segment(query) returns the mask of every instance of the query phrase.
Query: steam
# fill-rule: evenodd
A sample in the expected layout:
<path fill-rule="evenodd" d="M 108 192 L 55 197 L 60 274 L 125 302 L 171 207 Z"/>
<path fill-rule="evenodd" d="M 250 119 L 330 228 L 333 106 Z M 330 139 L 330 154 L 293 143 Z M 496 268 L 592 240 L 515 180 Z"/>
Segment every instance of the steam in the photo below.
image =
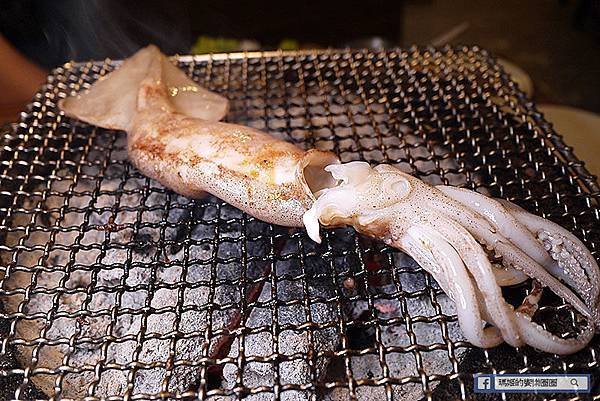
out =
<path fill-rule="evenodd" d="M 47 17 L 42 29 L 48 45 L 47 53 L 54 56 L 49 64 L 57 65 L 69 60 L 80 61 L 94 59 L 101 60 L 105 58 L 119 59 L 126 58 L 143 46 L 153 43 L 167 53 L 188 52 L 192 42 L 189 18 L 189 13 L 184 2 L 173 2 L 166 5 L 159 1 L 145 1 L 142 6 L 129 2 L 110 0 L 70 0 L 57 2 L 45 2 L 43 12 Z"/>

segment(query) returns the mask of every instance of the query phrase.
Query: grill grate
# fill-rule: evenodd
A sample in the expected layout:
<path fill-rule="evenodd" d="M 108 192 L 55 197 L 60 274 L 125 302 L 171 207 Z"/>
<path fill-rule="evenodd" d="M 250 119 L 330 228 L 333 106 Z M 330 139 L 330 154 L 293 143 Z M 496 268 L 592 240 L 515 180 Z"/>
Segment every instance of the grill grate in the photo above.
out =
<path fill-rule="evenodd" d="M 17 124 L 3 132 L 0 160 L 1 304 L 0 395 L 2 399 L 63 398 L 109 399 L 306 400 L 472 399 L 472 374 L 482 372 L 598 372 L 598 338 L 575 356 L 561 357 L 502 346 L 483 352 L 462 340 L 453 306 L 429 275 L 403 254 L 344 229 L 327 230 L 322 245 L 313 244 L 302 230 L 291 230 L 262 223 L 213 198 L 192 201 L 173 193 L 141 175 L 126 162 L 125 133 L 100 129 L 59 116 L 56 100 L 85 87 L 114 68 L 114 62 L 69 64 L 55 70 Z M 182 57 L 177 62 L 200 83 L 231 99 L 229 120 L 265 130 L 303 147 L 333 150 L 345 161 L 390 162 L 430 183 L 458 185 L 511 200 L 568 228 L 583 240 L 596 257 L 600 256 L 599 189 L 593 178 L 487 52 L 475 47 L 386 51 L 261 53 Z M 566 336 L 578 329 L 574 313 L 557 299 L 545 294 L 539 319 Z M 507 299 L 524 296 L 527 285 L 506 290 Z"/>

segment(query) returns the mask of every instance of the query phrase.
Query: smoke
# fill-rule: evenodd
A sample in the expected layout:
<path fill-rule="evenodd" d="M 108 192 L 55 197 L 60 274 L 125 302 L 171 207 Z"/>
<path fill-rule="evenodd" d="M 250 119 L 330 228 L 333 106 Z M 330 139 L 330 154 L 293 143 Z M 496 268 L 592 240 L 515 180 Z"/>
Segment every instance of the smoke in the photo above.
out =
<path fill-rule="evenodd" d="M 114 0 L 28 0 L 9 10 L 1 11 L 3 26 L 7 21 L 14 20 L 13 26 L 9 27 L 12 33 L 11 41 L 28 56 L 40 64 L 50 68 L 71 60 L 78 61 L 109 58 L 118 59 L 127 57 L 143 46 L 152 43 L 156 44 L 166 53 L 187 53 L 193 42 L 190 25 L 190 0 L 171 0 L 167 2 L 158 0 L 147 0 L 143 2 L 133 2 Z"/>

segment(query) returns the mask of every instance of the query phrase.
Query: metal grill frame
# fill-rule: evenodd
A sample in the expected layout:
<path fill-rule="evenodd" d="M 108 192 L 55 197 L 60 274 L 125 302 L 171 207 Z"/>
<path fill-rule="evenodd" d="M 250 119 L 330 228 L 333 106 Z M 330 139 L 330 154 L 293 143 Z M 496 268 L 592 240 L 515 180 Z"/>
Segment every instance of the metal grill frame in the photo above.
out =
<path fill-rule="evenodd" d="M 421 387 L 421 396 L 430 399 L 472 399 L 472 373 L 529 372 L 599 372 L 599 337 L 577 355 L 563 358 L 535 352 L 528 348 L 514 351 L 505 346 L 485 351 L 451 339 L 447 325 L 457 320 L 439 304 L 440 289 L 419 267 L 398 265 L 401 253 L 343 230 L 326 231 L 323 246 L 312 245 L 302 231 L 260 224 L 216 199 L 187 201 L 140 175 L 124 158 L 124 133 L 91 127 L 62 117 L 56 107 L 57 99 L 84 88 L 116 65 L 110 59 L 104 62 L 68 63 L 54 70 L 18 123 L 3 132 L 0 156 L 0 223 L 3 278 L 0 282 L 0 297 L 24 296 L 18 311 L 2 310 L 0 371 L 6 398 L 29 399 L 43 395 L 31 384 L 35 375 L 50 374 L 56 381 L 55 397 L 61 397 L 63 378 L 79 371 L 67 364 L 52 370 L 25 366 L 17 361 L 18 347 L 28 346 L 38 350 L 57 341 L 45 336 L 56 318 L 83 319 L 95 314 L 87 309 L 95 293 L 114 291 L 95 282 L 100 271 L 113 266 L 77 266 L 75 255 L 90 246 L 80 243 L 90 231 L 103 232 L 106 240 L 97 246 L 102 256 L 113 247 L 113 232 L 150 229 L 159 236 L 151 242 L 150 280 L 144 287 L 148 294 L 140 314 L 142 322 L 133 363 L 120 367 L 129 370 L 130 385 L 122 395 L 110 399 L 243 399 L 259 393 L 278 400 L 288 391 L 301 392 L 311 399 L 323 399 L 334 389 L 345 389 L 349 399 L 367 399 L 360 388 L 382 388 L 387 399 L 399 399 L 396 388 L 413 384 Z M 345 50 L 236 53 L 177 57 L 178 63 L 201 84 L 230 98 L 232 107 L 227 120 L 262 128 L 304 147 L 331 149 L 345 161 L 360 159 L 374 162 L 389 161 L 431 183 L 455 183 L 514 201 L 530 211 L 559 222 L 583 240 L 598 260 L 600 253 L 600 187 L 582 163 L 488 52 L 477 47 L 414 48 L 378 52 Z M 175 330 L 166 336 L 173 345 L 169 361 L 160 361 L 168 372 L 159 392 L 135 395 L 133 381 L 138 371 L 158 364 L 137 361 L 146 333 L 146 321 L 152 313 L 152 294 L 163 288 L 178 289 L 177 306 L 162 308 L 175 314 Z M 210 243 L 212 257 L 202 262 L 211 273 L 207 283 L 209 302 L 196 308 L 209 311 L 208 332 L 191 334 L 208 340 L 200 360 L 177 359 L 174 344 L 186 335 L 177 329 L 185 304 L 182 293 L 196 287 L 185 280 L 190 261 L 187 247 Z M 275 343 L 286 329 L 307 334 L 312 352 L 245 357 L 242 349 L 237 357 L 210 351 L 215 342 L 230 345 L 256 333 L 267 332 Z M 308 363 L 310 383 L 281 385 L 279 368 L 275 368 L 274 386 L 244 385 L 243 368 L 253 361 L 276 365 L 297 358 Z M 59 310 L 70 274 L 80 269 L 93 272 L 82 308 L 72 313 Z M 54 248 L 67 250 L 70 260 L 58 291 L 39 290 L 35 277 L 49 270 L 47 259 Z M 305 323 L 246 327 L 251 310 L 265 307 L 277 321 L 281 307 L 298 307 L 305 312 Z M 11 274 L 28 268 L 19 264 L 21 254 L 42 251 L 37 271 L 26 288 L 10 288 Z M 197 366 L 199 379 L 196 387 L 176 394 L 168 390 L 169 379 L 178 365 Z M 386 357 L 395 352 L 414 355 L 414 374 L 401 377 L 391 376 Z M 352 359 L 368 354 L 378 358 L 382 374 L 356 379 Z M 53 306 L 44 317 L 26 312 L 28 297 L 40 291 L 53 293 Z M 121 197 L 137 191 L 142 193 L 140 206 L 128 207 L 138 214 L 134 224 L 118 222 Z M 384 329 L 395 325 L 406 330 L 411 342 L 406 346 L 386 346 L 380 341 Z M 444 374 L 429 373 L 423 361 L 434 350 L 445 353 L 452 368 Z M 223 389 L 210 383 L 225 364 L 238 365 L 234 389 Z M 46 325 L 38 339 L 24 339 L 16 331 L 17 323 L 34 319 L 43 319 Z M 443 341 L 428 345 L 420 344 L 412 326 L 422 323 L 438 328 Z M 339 334 L 339 345 L 334 351 L 314 349 L 315 335 L 329 328 Z M 94 392 L 107 365 L 107 344 L 102 350 L 102 361 L 91 368 L 94 384 L 87 389 L 87 400 L 100 399 Z M 383 319 L 375 306 L 380 300 L 400 300 L 401 316 Z M 220 285 L 239 288 L 238 302 L 218 306 L 214 297 Z M 431 316 L 411 315 L 406 300 L 426 298 L 436 312 Z M 277 288 L 287 281 L 297 283 L 305 295 L 298 299 L 278 300 Z M 183 224 L 168 220 L 174 208 L 188 212 L 183 239 L 169 238 L 169 233 Z M 314 304 L 330 304 L 337 312 L 337 318 L 320 323 L 312 319 Z M 365 319 L 352 320 L 343 311 L 350 302 L 365 301 L 370 311 Z M 180 264 L 182 269 L 179 281 L 167 285 L 158 278 L 160 267 Z M 237 314 L 230 326 L 212 329 L 213 312 L 225 310 Z M 358 350 L 349 334 L 370 330 L 375 343 Z M 240 264 L 240 277 L 221 280 L 218 269 L 229 263 Z M 194 242 L 192 227 L 200 224 L 214 229 L 213 237 Z M 320 280 L 330 282 L 334 295 L 312 295 L 312 283 Z M 406 279 L 415 274 L 423 275 L 425 286 L 415 291 L 402 289 Z M 35 247 L 27 242 L 35 231 L 50 231 L 50 242 Z M 102 189 L 112 167 L 120 172 L 118 189 Z M 82 225 L 77 228 L 61 226 L 68 213 L 82 213 Z M 129 255 L 116 293 L 136 290 L 126 286 L 131 265 Z M 240 246 L 240 256 L 220 257 L 218 249 L 226 243 Z M 296 273 L 277 274 L 279 262 L 294 261 L 301 269 Z M 82 322 L 78 320 L 76 333 L 58 340 L 73 347 L 81 339 Z M 182 246 L 184 260 L 169 260 L 164 248 Z M 328 370 L 338 361 L 338 375 L 317 371 L 321 358 L 329 359 Z M 567 310 L 553 299 L 540 310 L 543 315 Z M 250 242 L 266 243 L 265 255 L 247 254 Z M 56 236 L 71 231 L 78 233 L 74 242 L 61 245 Z M 161 222 L 144 222 L 145 212 L 163 210 Z M 59 197 L 65 203 L 57 210 L 43 208 L 50 197 Z M 111 329 L 109 336 L 82 340 L 106 343 L 120 341 Z M 255 277 L 248 272 L 252 263 L 264 263 L 263 274 Z M 325 260 L 330 271 L 312 271 L 315 258 Z M 337 243 L 336 235 L 350 235 L 353 250 Z M 95 207 L 104 195 L 115 198 L 114 207 Z M 167 205 L 146 206 L 147 200 L 158 193 Z M 122 311 L 118 302 L 107 312 L 114 323 Z M 90 193 L 77 191 L 79 179 L 94 185 Z M 111 216 L 103 226 L 89 222 L 93 215 Z M 90 197 L 87 209 L 72 205 L 76 198 Z M 267 302 L 257 297 L 268 283 L 272 291 Z M 394 292 L 376 292 L 382 282 L 396 286 Z M 143 181 L 143 188 L 127 190 L 129 179 Z M 53 184 L 62 181 L 70 184 L 65 192 L 54 191 Z M 351 266 L 337 263 L 337 258 L 355 261 Z M 15 223 L 17 215 L 30 219 L 25 224 Z M 280 253 L 291 242 L 297 251 Z M 124 244 L 130 256 L 137 244 Z M 563 399 L 562 395 L 549 395 L 545 399 Z M 5 241 L 16 236 L 16 244 Z"/>

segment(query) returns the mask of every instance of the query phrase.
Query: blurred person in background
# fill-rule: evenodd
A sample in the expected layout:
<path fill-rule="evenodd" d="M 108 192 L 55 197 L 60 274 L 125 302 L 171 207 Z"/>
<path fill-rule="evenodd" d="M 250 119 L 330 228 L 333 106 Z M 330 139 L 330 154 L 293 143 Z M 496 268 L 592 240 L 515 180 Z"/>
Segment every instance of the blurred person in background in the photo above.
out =
<path fill-rule="evenodd" d="M 47 72 L 36 64 L 32 62 L 22 55 L 4 36 L 0 36 L 0 93 L 2 97 L 0 100 L 0 123 L 3 123 L 15 120 L 19 112 L 31 99 L 33 95 L 39 87 L 45 80 Z"/>

